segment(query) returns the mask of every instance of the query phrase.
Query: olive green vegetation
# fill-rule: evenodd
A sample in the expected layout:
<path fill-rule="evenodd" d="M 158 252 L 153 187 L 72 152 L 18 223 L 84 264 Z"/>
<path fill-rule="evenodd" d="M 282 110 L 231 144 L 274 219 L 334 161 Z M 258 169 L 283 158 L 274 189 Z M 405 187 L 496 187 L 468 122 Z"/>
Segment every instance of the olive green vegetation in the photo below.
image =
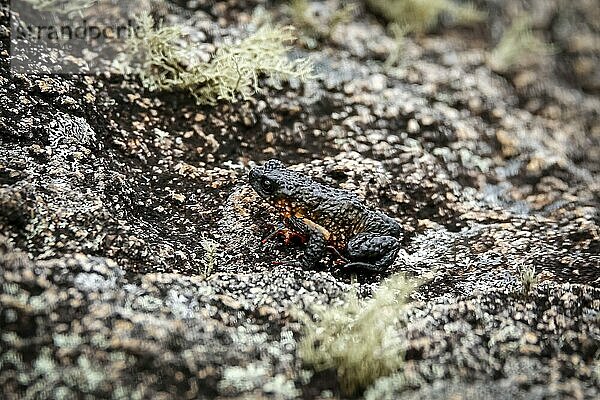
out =
<path fill-rule="evenodd" d="M 384 281 L 371 299 L 361 300 L 353 289 L 349 292 L 343 304 L 335 306 L 322 306 L 315 309 L 315 319 L 304 316 L 305 330 L 298 349 L 299 355 L 305 364 L 318 371 L 333 369 L 337 372 L 340 386 L 344 394 L 351 395 L 367 388 L 379 378 L 399 372 L 404 364 L 403 340 L 401 334 L 404 306 L 409 296 L 418 287 L 418 281 L 407 279 L 401 274 Z"/>
<path fill-rule="evenodd" d="M 524 16 L 514 21 L 512 25 L 506 30 L 497 46 L 493 50 L 488 59 L 488 64 L 494 71 L 501 72 L 507 72 L 518 66 L 533 60 L 538 60 L 542 57 L 549 55 L 554 51 L 553 46 L 546 43 L 534 35 L 531 28 L 531 22 L 529 17 Z"/>
<path fill-rule="evenodd" d="M 405 32 L 410 32 L 421 33 L 433 28 L 437 25 L 439 18 L 442 14 L 448 15 L 455 23 L 462 24 L 468 24 L 484 20 L 485 15 L 471 4 L 459 4 L 449 0 L 367 0 L 368 7 L 374 12 L 382 16 L 391 22 L 396 24 Z"/>
<path fill-rule="evenodd" d="M 295 38 L 290 27 L 261 26 L 258 30 L 238 43 L 221 45 L 212 56 L 210 61 L 192 61 L 199 51 L 193 44 L 187 44 L 181 27 L 159 24 L 155 28 L 155 22 L 151 16 L 144 15 L 138 18 L 138 28 L 128 42 L 128 57 L 133 73 L 138 73 L 144 86 L 150 90 L 186 90 L 196 99 L 197 103 L 214 105 L 221 100 L 235 103 L 239 98 L 248 99 L 262 89 L 259 84 L 259 78 L 266 75 L 275 87 L 282 81 L 294 78 L 304 80 L 312 78 L 312 62 L 307 59 L 290 60 L 287 56 L 288 48 L 285 44 L 292 42 Z"/>

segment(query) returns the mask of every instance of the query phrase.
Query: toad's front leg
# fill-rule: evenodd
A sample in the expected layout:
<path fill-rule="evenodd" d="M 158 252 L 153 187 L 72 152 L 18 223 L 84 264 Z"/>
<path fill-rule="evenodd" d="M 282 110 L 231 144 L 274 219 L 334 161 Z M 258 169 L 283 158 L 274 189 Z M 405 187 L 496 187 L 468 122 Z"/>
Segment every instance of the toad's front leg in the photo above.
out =
<path fill-rule="evenodd" d="M 262 245 L 266 243 L 274 237 L 277 236 L 282 236 L 285 244 L 287 245 L 291 243 L 296 239 L 303 244 L 306 242 L 306 238 L 300 233 L 293 230 L 281 222 L 274 230 L 261 241 Z"/>
<path fill-rule="evenodd" d="M 300 261 L 301 267 L 311 267 L 318 263 L 323 258 L 326 253 L 327 245 L 327 234 L 320 225 L 315 224 L 308 220 L 296 217 L 291 217 L 286 221 L 290 227 L 304 236 L 308 238 L 305 251 Z"/>

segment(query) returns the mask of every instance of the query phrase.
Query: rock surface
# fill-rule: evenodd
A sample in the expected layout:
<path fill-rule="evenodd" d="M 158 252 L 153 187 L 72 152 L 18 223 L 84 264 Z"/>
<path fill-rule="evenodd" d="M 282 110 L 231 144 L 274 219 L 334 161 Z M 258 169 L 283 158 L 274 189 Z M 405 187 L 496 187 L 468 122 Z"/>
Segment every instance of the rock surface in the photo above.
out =
<path fill-rule="evenodd" d="M 339 302 L 352 285 L 352 276 L 328 260 L 308 271 L 287 265 L 301 249 L 274 241 L 259 243 L 278 220 L 246 184 L 248 167 L 274 156 L 324 182 L 354 191 L 398 220 L 405 229 L 403 249 L 390 273 L 403 272 L 426 279 L 406 309 L 406 366 L 402 374 L 382 378 L 361 396 L 370 399 L 392 398 L 591 399 L 600 396 L 600 104 L 598 72 L 584 67 L 599 60 L 597 10 L 591 2 L 582 0 L 565 12 L 561 2 L 532 1 L 536 25 L 562 49 L 545 64 L 502 77 L 485 66 L 486 53 L 512 18 L 510 5 L 520 2 L 478 1 L 497 15 L 483 33 L 457 29 L 405 39 L 400 65 L 388 69 L 383 60 L 395 45 L 377 18 L 359 13 L 310 52 L 298 46 L 295 51 L 312 57 L 321 76 L 317 80 L 274 88 L 246 102 L 199 108 L 186 93 L 152 93 L 121 77 L 12 75 L 4 57 L 0 65 L 0 392 L 2 398 L 246 398 L 341 398 L 332 370 L 314 374 L 298 358 L 295 347 L 303 332 L 295 311 Z M 266 7 L 277 18 L 286 18 L 281 4 L 192 1 L 207 18 L 197 30 L 216 28 L 240 36 L 255 6 Z M 360 295 L 369 296 L 387 275 L 357 275 Z M 524 268 L 535 269 L 539 283 L 528 291 L 519 276 Z M 0 52 L 9 54 L 9 31 L 2 29 Z M 214 255 L 207 254 L 204 244 L 209 238 L 220 245 Z M 3 0 L 1 24 L 8 27 L 8 8 Z M 578 16 L 586 16 L 575 28 L 567 23 Z"/>

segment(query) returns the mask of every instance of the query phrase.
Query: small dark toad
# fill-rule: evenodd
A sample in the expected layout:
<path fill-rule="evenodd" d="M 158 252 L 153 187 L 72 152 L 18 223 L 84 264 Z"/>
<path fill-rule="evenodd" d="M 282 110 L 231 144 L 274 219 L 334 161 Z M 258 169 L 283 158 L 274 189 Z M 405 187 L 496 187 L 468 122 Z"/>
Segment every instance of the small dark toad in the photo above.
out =
<path fill-rule="evenodd" d="M 314 181 L 306 175 L 287 169 L 283 163 L 277 160 L 270 160 L 262 166 L 254 168 L 249 173 L 250 184 L 259 195 L 278 210 L 283 216 L 285 226 L 290 230 L 301 235 L 306 241 L 306 249 L 300 263 L 306 267 L 312 266 L 324 257 L 328 247 L 334 250 L 341 258 L 347 262 L 346 267 L 356 267 L 379 271 L 383 271 L 393 263 L 400 248 L 401 227 L 396 221 L 379 211 L 367 207 L 356 194 L 345 190 L 330 187 Z"/>

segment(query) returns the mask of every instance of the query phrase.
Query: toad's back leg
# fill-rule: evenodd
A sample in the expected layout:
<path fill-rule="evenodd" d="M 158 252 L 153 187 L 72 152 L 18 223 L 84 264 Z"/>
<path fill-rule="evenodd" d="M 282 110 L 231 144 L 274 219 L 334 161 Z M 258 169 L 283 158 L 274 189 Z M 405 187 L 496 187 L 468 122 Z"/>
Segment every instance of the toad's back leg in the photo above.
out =
<path fill-rule="evenodd" d="M 350 263 L 346 264 L 347 268 L 355 267 L 368 269 L 376 271 L 383 271 L 389 267 L 395 260 L 400 249 L 400 243 L 395 237 L 372 233 L 360 233 L 347 244 L 347 255 Z"/>

